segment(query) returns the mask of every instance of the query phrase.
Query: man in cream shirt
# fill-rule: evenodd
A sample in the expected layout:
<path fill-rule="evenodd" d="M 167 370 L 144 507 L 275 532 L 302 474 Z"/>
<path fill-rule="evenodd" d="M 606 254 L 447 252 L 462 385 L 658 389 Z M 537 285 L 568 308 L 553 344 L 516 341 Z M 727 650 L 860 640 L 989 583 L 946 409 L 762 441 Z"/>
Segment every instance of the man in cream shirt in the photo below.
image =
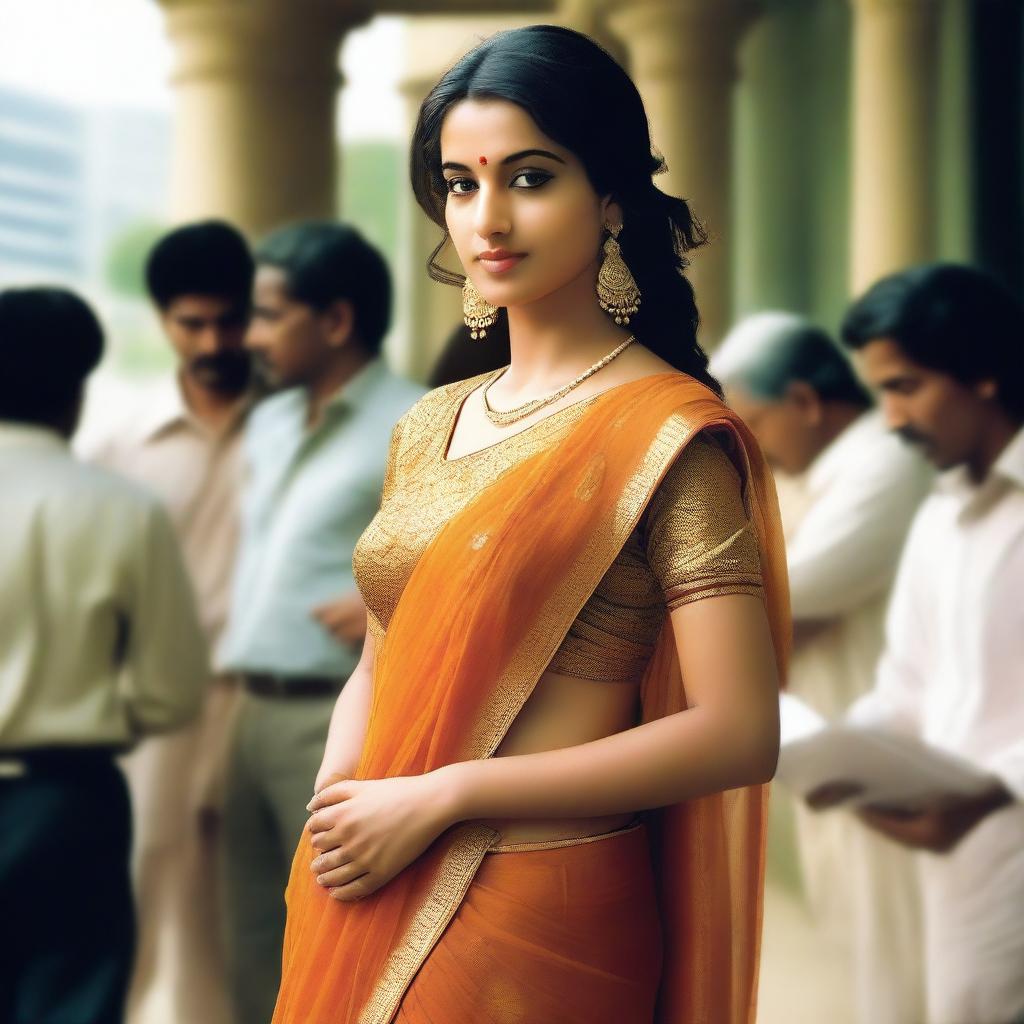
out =
<path fill-rule="evenodd" d="M 930 482 L 928 464 L 887 432 L 884 421 L 841 348 L 821 330 L 790 314 L 764 313 L 740 323 L 715 354 L 713 368 L 728 389 L 729 400 L 755 433 L 770 463 L 792 484 L 781 488 L 795 638 L 789 690 L 828 719 L 836 719 L 871 686 L 883 643 L 884 615 L 896 563 L 911 522 Z M 919 916 L 912 859 L 847 816 L 821 816 L 802 804 L 794 805 L 802 881 L 823 955 L 831 950 L 846 977 L 848 1001 L 858 1024 L 907 1024 L 921 1019 L 923 998 Z"/>
<path fill-rule="evenodd" d="M 992 786 L 972 798 L 939 793 L 927 807 L 870 809 L 859 816 L 889 840 L 917 853 L 925 924 L 927 1024 L 1007 1024 L 1024 1020 L 1024 309 L 1016 297 L 983 272 L 964 266 L 938 263 L 882 279 L 852 306 L 843 323 L 843 340 L 855 350 L 866 379 L 879 391 L 889 428 L 922 451 L 943 473 L 916 516 L 899 568 L 886 629 L 886 645 L 875 688 L 851 711 L 851 719 L 918 737 L 992 774 Z"/>
<path fill-rule="evenodd" d="M 94 461 L 141 484 L 161 499 L 175 527 L 197 596 L 198 610 L 211 652 L 215 650 L 227 619 L 231 580 L 238 540 L 242 434 L 250 406 L 250 357 L 245 348 L 254 265 L 246 242 L 238 231 L 220 220 L 180 226 L 159 240 L 147 258 L 146 283 L 163 330 L 176 355 L 176 369 L 127 421 L 82 452 Z M 139 945 L 129 1002 L 130 1024 L 226 1024 L 231 1020 L 220 937 L 218 873 L 224 765 L 227 741 L 238 697 L 236 681 L 210 664 L 203 672 L 207 692 L 201 717 L 191 728 L 144 742 L 125 762 L 135 815 L 134 868 L 139 916 Z"/>
<path fill-rule="evenodd" d="M 205 647 L 175 535 L 158 501 L 110 473 L 76 462 L 66 444 L 77 422 L 84 380 L 101 358 L 102 330 L 88 306 L 68 291 L 37 288 L 0 292 L 0 618 L 0 901 L 4 950 L 0 962 L 0 1017 L 10 1024 L 38 1024 L 42 1021 L 121 1021 L 134 943 L 134 922 L 128 866 L 131 825 L 127 792 L 113 757 L 142 736 L 179 727 L 197 714 L 204 688 Z"/>

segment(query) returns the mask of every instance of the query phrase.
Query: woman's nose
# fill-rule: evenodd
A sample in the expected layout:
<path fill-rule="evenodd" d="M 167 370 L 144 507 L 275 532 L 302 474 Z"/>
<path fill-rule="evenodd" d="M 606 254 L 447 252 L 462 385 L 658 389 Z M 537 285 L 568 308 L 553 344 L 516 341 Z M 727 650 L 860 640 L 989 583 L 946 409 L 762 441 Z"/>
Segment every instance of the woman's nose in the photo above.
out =
<path fill-rule="evenodd" d="M 477 235 L 485 239 L 497 234 L 509 234 L 511 227 L 511 215 L 507 195 L 503 189 L 482 185 L 478 191 L 474 225 Z"/>

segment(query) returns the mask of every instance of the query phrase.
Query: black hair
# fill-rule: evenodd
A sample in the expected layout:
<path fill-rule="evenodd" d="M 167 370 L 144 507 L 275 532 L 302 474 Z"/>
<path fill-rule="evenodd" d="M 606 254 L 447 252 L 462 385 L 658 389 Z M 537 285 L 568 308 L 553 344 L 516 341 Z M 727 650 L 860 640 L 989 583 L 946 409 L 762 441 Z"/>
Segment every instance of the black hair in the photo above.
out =
<path fill-rule="evenodd" d="M 942 372 L 968 386 L 991 377 L 997 381 L 999 402 L 1015 419 L 1024 420 L 1024 306 L 1001 282 L 982 270 L 964 265 L 941 263 L 921 266 L 882 278 L 849 308 L 840 327 L 844 344 L 856 350 L 876 340 L 889 339 L 897 343 L 910 359 L 922 366 Z"/>
<path fill-rule="evenodd" d="M 872 396 L 859 379 L 849 359 L 835 341 L 822 329 L 812 325 L 789 328 L 766 342 L 763 349 L 736 370 L 735 377 L 756 397 L 772 400 L 781 399 L 792 381 L 802 381 L 809 385 L 822 401 L 843 402 L 867 409 L 874 405 Z"/>
<path fill-rule="evenodd" d="M 675 367 L 691 375 L 721 395 L 721 388 L 708 370 L 708 359 L 696 340 L 699 317 L 691 284 L 682 273 L 688 263 L 685 253 L 708 240 L 684 199 L 667 195 L 656 187 L 651 177 L 664 169 L 664 160 L 652 152 L 648 123 L 642 100 L 633 82 L 612 56 L 585 35 L 562 27 L 538 25 L 498 33 L 477 46 L 446 72 L 422 104 L 412 140 L 411 179 L 417 201 L 431 219 L 444 229 L 447 191 L 441 168 L 440 134 L 446 113 L 463 99 L 501 99 L 522 107 L 543 133 L 579 158 L 597 194 L 610 195 L 623 209 L 623 227 L 619 238 L 622 254 L 642 294 L 642 304 L 629 325 L 639 341 Z M 428 270 L 435 280 L 460 284 L 462 278 L 438 266 L 436 259 L 447 239 L 447 234 L 428 260 Z"/>
<path fill-rule="evenodd" d="M 147 288 L 154 303 L 164 310 L 176 299 L 185 295 L 214 296 L 248 308 L 251 297 L 254 263 L 246 241 L 238 230 L 222 220 L 209 220 L 180 227 L 163 236 L 152 249 L 148 257 L 145 270 Z"/>
<path fill-rule="evenodd" d="M 286 273 L 288 292 L 291 298 L 322 311 L 339 299 L 352 302 L 355 320 L 355 332 L 362 347 L 373 356 L 379 352 L 390 324 L 392 293 L 390 273 L 382 255 L 353 226 L 329 222 L 304 222 L 285 226 L 272 232 L 256 249 L 257 263 L 277 267 Z"/>
<path fill-rule="evenodd" d="M 101 325 L 89 305 L 75 294 L 62 288 L 33 287 L 0 290 L 0 419 L 47 425 L 57 425 L 71 414 L 80 398 L 83 382 L 102 359 L 104 340 Z"/>

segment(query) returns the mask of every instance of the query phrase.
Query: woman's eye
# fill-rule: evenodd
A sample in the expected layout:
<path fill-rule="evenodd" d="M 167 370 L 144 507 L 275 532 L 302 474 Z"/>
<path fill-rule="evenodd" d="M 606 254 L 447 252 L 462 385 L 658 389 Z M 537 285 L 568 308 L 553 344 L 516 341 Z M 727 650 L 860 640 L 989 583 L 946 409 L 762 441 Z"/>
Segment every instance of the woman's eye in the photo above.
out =
<path fill-rule="evenodd" d="M 514 187 L 529 188 L 538 188 L 550 180 L 553 176 L 545 172 L 537 171 L 523 171 L 516 174 L 511 183 Z"/>
<path fill-rule="evenodd" d="M 453 194 L 460 195 L 465 194 L 471 191 L 475 184 L 471 179 L 465 178 L 451 178 L 446 181 L 448 192 Z"/>

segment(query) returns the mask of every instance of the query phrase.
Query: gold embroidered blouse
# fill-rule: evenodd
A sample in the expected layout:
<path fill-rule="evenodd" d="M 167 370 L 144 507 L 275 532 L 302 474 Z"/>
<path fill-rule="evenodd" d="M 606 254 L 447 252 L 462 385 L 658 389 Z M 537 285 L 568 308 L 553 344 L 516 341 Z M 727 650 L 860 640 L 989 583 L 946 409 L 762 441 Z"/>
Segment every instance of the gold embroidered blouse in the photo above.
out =
<path fill-rule="evenodd" d="M 557 673 L 596 681 L 633 682 L 640 678 L 652 652 L 666 612 L 687 603 L 720 594 L 762 594 L 757 540 L 745 505 L 742 482 L 733 461 L 715 437 L 701 435 L 688 445 L 652 496 L 640 522 L 571 627 L 548 668 Z M 436 389 L 422 398 L 399 422 L 393 434 L 380 510 L 356 545 L 353 562 L 355 578 L 371 616 L 384 631 L 419 558 L 442 526 L 505 470 L 567 433 L 597 395 L 569 406 L 487 448 L 448 461 L 445 457 L 457 415 L 465 398 L 484 380 L 485 374 Z"/>

